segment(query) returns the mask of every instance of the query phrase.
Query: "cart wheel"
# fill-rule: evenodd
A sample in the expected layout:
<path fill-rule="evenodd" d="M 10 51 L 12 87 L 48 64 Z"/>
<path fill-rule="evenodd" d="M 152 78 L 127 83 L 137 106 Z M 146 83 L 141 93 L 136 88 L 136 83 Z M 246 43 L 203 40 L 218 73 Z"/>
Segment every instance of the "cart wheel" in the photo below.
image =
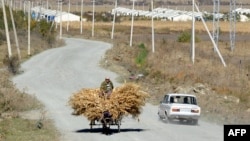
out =
<path fill-rule="evenodd" d="M 94 121 L 91 121 L 90 124 L 90 129 L 92 130 L 93 129 Z"/>
<path fill-rule="evenodd" d="M 120 124 L 118 124 L 118 134 L 120 131 Z"/>
<path fill-rule="evenodd" d="M 120 131 L 120 127 L 121 123 L 118 119 L 117 123 L 118 129 L 118 134 Z"/>
<path fill-rule="evenodd" d="M 109 124 L 104 123 L 103 126 L 102 130 L 104 131 L 101 131 L 105 134 L 108 134 L 110 129 L 108 125 Z"/>

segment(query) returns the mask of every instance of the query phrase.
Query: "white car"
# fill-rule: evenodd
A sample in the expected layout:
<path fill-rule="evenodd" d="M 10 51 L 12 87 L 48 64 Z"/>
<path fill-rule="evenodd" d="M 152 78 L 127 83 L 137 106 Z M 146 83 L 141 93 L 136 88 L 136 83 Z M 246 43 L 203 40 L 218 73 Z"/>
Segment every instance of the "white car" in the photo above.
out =
<path fill-rule="evenodd" d="M 188 94 L 173 93 L 169 94 L 165 94 L 158 108 L 158 114 L 160 118 L 166 120 L 164 121 L 170 122 L 174 120 L 178 120 L 182 122 L 186 121 L 193 124 L 193 125 L 197 125 L 198 124 L 199 116 L 200 118 L 201 109 L 197 104 L 197 100 L 195 95 Z"/>

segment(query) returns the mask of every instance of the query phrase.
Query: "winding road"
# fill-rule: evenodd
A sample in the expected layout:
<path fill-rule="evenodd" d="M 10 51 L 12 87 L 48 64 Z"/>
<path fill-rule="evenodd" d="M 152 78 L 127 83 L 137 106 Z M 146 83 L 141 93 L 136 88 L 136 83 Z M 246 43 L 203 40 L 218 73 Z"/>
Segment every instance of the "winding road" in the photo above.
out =
<path fill-rule="evenodd" d="M 75 92 L 83 88 L 97 88 L 107 75 L 113 80 L 115 87 L 120 85 L 117 81 L 116 83 L 117 74 L 111 72 L 100 67 L 99 62 L 104 55 L 106 50 L 112 47 L 111 44 L 103 42 L 72 38 L 64 38 L 66 45 L 62 47 L 48 50 L 34 56 L 22 64 L 21 67 L 24 72 L 21 74 L 13 78 L 13 82 L 17 87 L 19 89 L 37 97 L 45 106 L 46 116 L 54 121 L 56 126 L 61 133 L 61 141 L 155 141 L 167 140 L 170 141 L 223 141 L 223 126 L 217 125 L 203 121 L 199 121 L 199 125 L 195 126 L 191 125 L 174 123 L 173 124 L 165 123 L 158 118 L 157 111 L 157 106 L 147 104 L 143 107 L 142 112 L 138 120 L 128 117 L 123 118 L 120 133 L 116 133 L 117 126 L 112 126 L 111 135 L 102 134 L 101 130 L 101 126 L 96 126 L 91 132 L 89 122 L 84 116 L 75 116 L 71 114 L 73 110 L 71 108 L 68 104 L 69 97 Z"/>

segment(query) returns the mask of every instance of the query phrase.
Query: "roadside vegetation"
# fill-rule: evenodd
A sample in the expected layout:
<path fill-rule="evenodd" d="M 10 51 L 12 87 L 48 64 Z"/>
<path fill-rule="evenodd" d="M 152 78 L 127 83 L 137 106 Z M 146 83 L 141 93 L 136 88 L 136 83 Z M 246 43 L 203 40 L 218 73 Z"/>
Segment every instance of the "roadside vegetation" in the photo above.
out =
<path fill-rule="evenodd" d="M 193 61 L 191 57 L 191 22 L 175 22 L 154 20 L 155 32 L 155 52 L 153 52 L 151 30 L 151 19 L 145 19 L 135 18 L 133 36 L 133 42 L 132 46 L 129 45 L 130 37 L 131 22 L 129 17 L 120 17 L 120 21 L 116 22 L 114 33 L 114 40 L 110 40 L 112 27 L 112 22 L 95 22 L 95 37 L 91 37 L 91 21 L 84 22 L 84 36 L 89 39 L 106 41 L 113 44 L 113 48 L 107 51 L 104 60 L 101 61 L 104 67 L 120 74 L 119 82 L 135 81 L 143 86 L 145 90 L 148 90 L 151 95 L 150 102 L 157 105 L 165 93 L 175 92 L 190 93 L 195 94 L 199 100 L 199 104 L 202 108 L 202 117 L 206 120 L 213 121 L 219 124 L 230 123 L 249 123 L 250 109 L 250 77 L 249 73 L 250 69 L 249 47 L 250 43 L 248 39 L 250 28 L 247 22 L 237 22 L 235 48 L 231 49 L 229 35 L 230 37 L 230 21 L 220 21 L 220 37 L 218 45 L 218 51 L 216 51 L 208 34 L 202 22 L 195 22 L 195 56 Z M 71 32 L 66 34 L 69 36 L 79 37 L 78 23 L 71 22 Z M 207 21 L 206 25 L 212 32 L 212 21 Z"/>
<path fill-rule="evenodd" d="M 164 94 L 173 92 L 190 93 L 195 94 L 198 98 L 199 104 L 202 108 L 202 118 L 222 124 L 227 123 L 235 124 L 238 123 L 249 123 L 250 109 L 250 78 L 249 74 L 250 68 L 249 47 L 250 43 L 246 37 L 249 36 L 249 30 L 242 30 L 242 32 L 237 32 L 235 36 L 241 39 L 236 40 L 236 47 L 232 51 L 230 47 L 229 30 L 226 30 L 228 22 L 222 24 L 221 40 L 219 41 L 218 48 L 227 66 L 224 66 L 218 54 L 215 50 L 211 41 L 203 27 L 198 25 L 202 24 L 197 22 L 196 31 L 195 58 L 193 63 L 191 57 L 191 47 L 190 40 L 191 36 L 185 32 L 191 32 L 191 23 L 171 23 L 167 22 L 164 27 L 160 22 L 156 22 L 156 31 L 161 31 L 161 34 L 156 35 L 155 48 L 155 52 L 152 52 L 151 37 L 150 32 L 146 33 L 141 31 L 151 30 L 148 26 L 135 26 L 134 33 L 141 33 L 141 36 L 134 36 L 134 43 L 131 48 L 128 44 L 129 39 L 123 38 L 130 35 L 125 35 L 121 32 L 115 34 L 116 41 L 113 48 L 108 51 L 105 59 L 109 60 L 110 64 L 104 64 L 112 70 L 118 72 L 122 69 L 113 68 L 112 65 L 123 66 L 122 79 L 129 80 L 131 74 L 143 74 L 145 77 L 135 80 L 151 93 L 151 103 L 158 104 Z M 142 52 L 138 48 L 143 43 L 148 51 L 147 59 L 145 57 L 143 67 L 136 65 L 139 63 L 130 58 L 135 58 Z M 244 29 L 247 23 L 237 23 L 237 30 Z M 175 24 L 185 25 L 176 27 Z M 177 28 L 183 28 L 178 31 Z M 137 21 L 133 24 L 137 25 Z M 138 25 L 142 22 L 138 21 Z M 124 26 L 124 30 L 128 27 Z M 167 29 L 165 33 L 162 32 Z M 157 25 L 159 23 L 159 29 Z M 166 36 L 161 36 L 163 34 Z"/>
<path fill-rule="evenodd" d="M 178 92 L 195 94 L 198 98 L 199 104 L 202 108 L 202 118 L 220 124 L 248 124 L 250 113 L 250 74 L 250 60 L 249 47 L 250 43 L 248 39 L 250 28 L 247 23 L 236 22 L 237 29 L 236 34 L 235 48 L 231 49 L 229 35 L 229 22 L 220 22 L 220 39 L 218 45 L 218 52 L 216 51 L 202 22 L 196 22 L 195 53 L 195 57 L 192 61 L 191 54 L 191 22 L 183 22 L 155 21 L 155 52 L 152 51 L 151 20 L 134 20 L 133 45 L 129 46 L 130 36 L 130 29 L 131 21 L 127 20 L 123 20 L 115 24 L 114 40 L 109 40 L 112 23 L 102 22 L 95 24 L 95 37 L 91 37 L 91 22 L 85 23 L 85 36 L 94 40 L 102 40 L 113 43 L 113 48 L 108 50 L 102 63 L 104 67 L 120 74 L 119 82 L 135 81 L 144 87 L 151 95 L 149 102 L 158 105 L 164 93 Z M 206 22 L 209 29 L 212 29 L 212 22 Z M 77 34 L 78 30 L 71 30 Z M 218 57 L 221 53 L 222 58 Z"/>
<path fill-rule="evenodd" d="M 152 51 L 151 32 L 151 23 L 150 19 L 140 18 L 135 18 L 133 42 L 132 46 L 129 45 L 131 19 L 128 17 L 123 17 L 117 18 L 114 34 L 114 40 L 110 39 L 112 27 L 112 17 L 108 14 L 99 14 L 97 22 L 95 24 L 95 36 L 91 37 L 91 16 L 86 12 L 84 16 L 89 20 L 84 23 L 83 36 L 79 30 L 79 22 L 71 22 L 69 32 L 66 32 L 66 23 L 63 23 L 63 36 L 72 37 L 84 38 L 109 42 L 113 44 L 113 48 L 107 51 L 104 60 L 101 61 L 104 67 L 120 74 L 119 82 L 130 81 L 134 81 L 143 86 L 151 95 L 149 102 L 157 105 L 165 93 L 174 92 L 193 93 L 198 97 L 199 103 L 202 109 L 202 118 L 219 123 L 249 123 L 250 111 L 250 54 L 249 28 L 248 23 L 241 23 L 237 22 L 236 43 L 235 49 L 231 51 L 229 37 L 229 22 L 221 22 L 220 27 L 221 38 L 219 42 L 219 49 L 227 66 L 224 67 L 208 36 L 202 22 L 196 22 L 196 44 L 195 59 L 193 63 L 190 56 L 191 49 L 190 40 L 191 22 L 185 22 L 155 21 L 155 52 Z M 40 117 L 36 119 L 26 119 L 21 116 L 23 112 L 34 110 L 43 111 L 43 105 L 36 100 L 35 96 L 29 95 L 16 89 L 10 80 L 13 76 L 23 72 L 20 69 L 20 64 L 34 55 L 48 49 L 61 46 L 64 43 L 56 38 L 57 31 L 50 24 L 45 21 L 37 22 L 32 20 L 31 41 L 31 55 L 27 55 L 27 18 L 21 10 L 13 13 L 16 20 L 17 33 L 20 41 L 21 61 L 17 57 L 17 51 L 13 49 L 13 56 L 9 57 L 8 55 L 3 21 L 0 21 L 0 82 L 0 140 L 4 140 L 9 141 L 16 140 L 20 141 L 25 140 L 39 141 L 43 140 L 50 141 L 55 141 L 59 140 L 59 136 L 51 120 L 44 118 L 44 113 L 40 112 Z M 7 11 L 12 46 L 15 46 L 13 30 L 8 12 Z M 207 22 L 208 28 L 212 30 L 212 22 Z M 2 9 L 0 9 L 0 15 L 2 18 Z M 131 75 L 136 76 L 131 79 Z"/>
<path fill-rule="evenodd" d="M 20 66 L 22 62 L 28 59 L 32 56 L 44 50 L 55 47 L 59 46 L 64 43 L 59 40 L 56 40 L 56 34 L 55 30 L 50 28 L 52 24 L 45 21 L 37 22 L 32 20 L 31 27 L 31 55 L 27 55 L 27 32 L 28 34 L 27 26 L 27 18 L 22 11 L 13 12 L 19 41 L 21 59 L 18 58 L 15 41 L 12 23 L 10 17 L 10 13 L 6 10 L 7 14 L 8 24 L 12 49 L 12 55 L 10 57 L 7 49 L 5 29 L 3 18 L 0 22 L 0 72 L 1 70 L 0 77 L 0 140 L 9 141 L 25 141 L 29 140 L 36 141 L 41 141 L 43 140 L 50 141 L 48 140 L 55 141 L 59 140 L 59 134 L 55 128 L 53 122 L 49 119 L 45 118 L 43 110 L 43 104 L 38 101 L 34 95 L 25 94 L 25 90 L 21 91 L 15 88 L 15 86 L 10 79 L 15 75 L 22 73 Z M 35 118 L 28 118 L 22 117 L 24 113 L 30 112 L 31 111 L 37 111 L 36 114 Z M 0 9 L 0 17 L 3 17 L 2 9 Z M 6 9 L 10 9 L 7 6 Z"/>

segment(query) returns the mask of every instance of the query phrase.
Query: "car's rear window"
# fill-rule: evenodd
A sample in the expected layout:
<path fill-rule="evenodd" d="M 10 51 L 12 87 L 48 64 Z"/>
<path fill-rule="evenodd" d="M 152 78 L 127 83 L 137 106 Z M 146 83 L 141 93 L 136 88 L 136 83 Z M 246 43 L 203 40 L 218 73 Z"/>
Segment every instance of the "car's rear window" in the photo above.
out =
<path fill-rule="evenodd" d="M 171 96 L 170 99 L 170 103 L 177 103 L 186 104 L 190 104 L 197 105 L 197 102 L 195 97 L 189 96 Z"/>

